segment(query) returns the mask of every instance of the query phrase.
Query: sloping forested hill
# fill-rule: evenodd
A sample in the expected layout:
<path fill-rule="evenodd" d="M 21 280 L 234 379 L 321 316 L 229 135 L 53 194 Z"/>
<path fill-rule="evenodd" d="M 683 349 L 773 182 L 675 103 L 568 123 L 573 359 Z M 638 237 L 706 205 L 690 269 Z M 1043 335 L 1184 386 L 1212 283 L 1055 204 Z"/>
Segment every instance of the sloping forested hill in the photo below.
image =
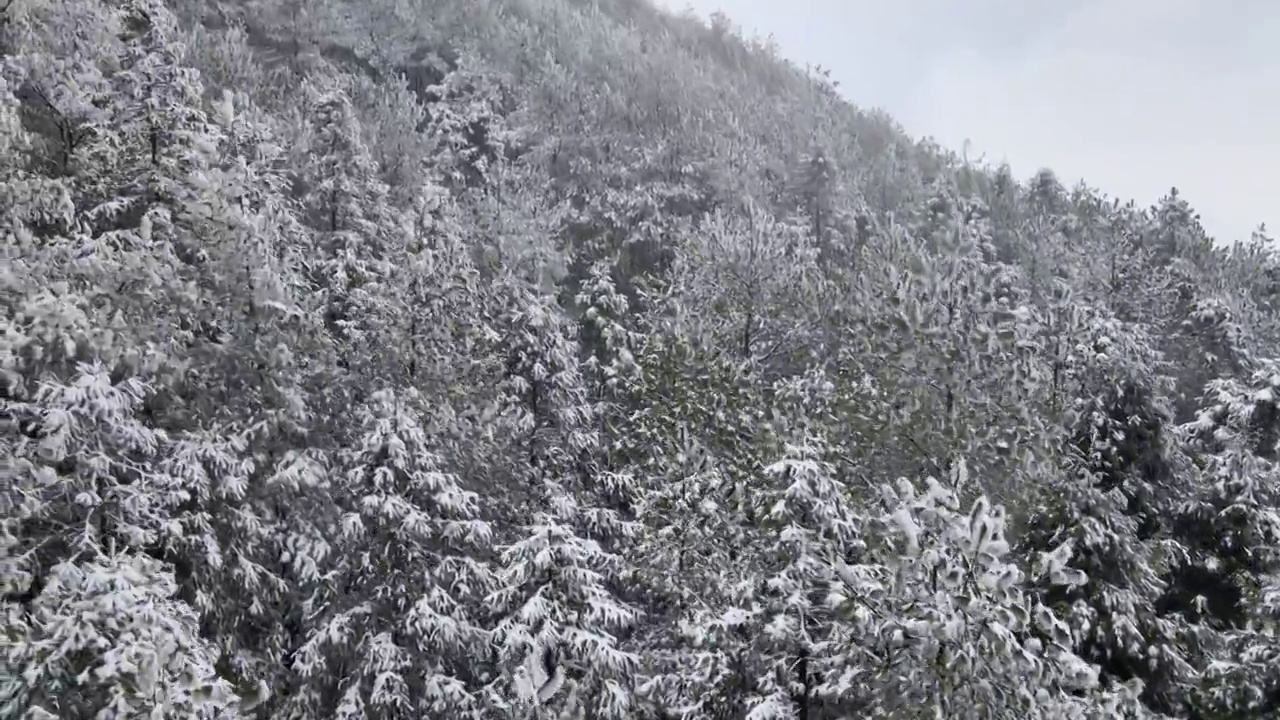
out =
<path fill-rule="evenodd" d="M 691 720 L 1274 718 L 1280 714 L 1280 359 L 1280 265 L 1267 238 L 1216 246 L 1176 191 L 1146 210 L 1040 173 L 1025 182 L 907 137 L 889 118 L 847 105 L 824 76 L 804 73 L 726 24 L 664 14 L 639 0 L 0 0 L 0 595 L 0 718 L 261 718 Z"/>

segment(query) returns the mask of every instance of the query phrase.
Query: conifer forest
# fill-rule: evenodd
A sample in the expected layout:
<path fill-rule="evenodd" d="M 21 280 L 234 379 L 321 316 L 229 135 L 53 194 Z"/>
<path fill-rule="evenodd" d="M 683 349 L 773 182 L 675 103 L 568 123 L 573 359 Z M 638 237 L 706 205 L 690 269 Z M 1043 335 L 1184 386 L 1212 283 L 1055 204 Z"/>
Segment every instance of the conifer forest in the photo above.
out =
<path fill-rule="evenodd" d="M 801 68 L 726 20 L 659 11 L 646 0 L 0 0 L 0 720 L 154 720 L 1273 720 L 1280 717 L 1280 258 L 1270 237 L 1211 238 L 1177 189 L 1148 208 L 1042 171 L 1027 179 L 910 136 L 887 114 L 851 105 L 825 73 Z"/>

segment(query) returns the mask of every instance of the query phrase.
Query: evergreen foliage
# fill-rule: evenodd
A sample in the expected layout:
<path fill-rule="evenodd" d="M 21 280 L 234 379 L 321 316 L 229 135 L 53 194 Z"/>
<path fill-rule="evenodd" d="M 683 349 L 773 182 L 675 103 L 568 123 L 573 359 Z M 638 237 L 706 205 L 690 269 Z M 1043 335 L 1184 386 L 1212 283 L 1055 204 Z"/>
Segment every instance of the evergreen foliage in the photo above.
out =
<path fill-rule="evenodd" d="M 487 718 L 693 720 L 1273 718 L 1280 714 L 1280 262 L 1263 232 L 1237 245 L 1215 244 L 1176 189 L 1149 210 L 1060 183 L 1047 169 L 1020 183 L 1007 169 L 976 166 L 842 100 L 825 74 L 801 71 L 718 15 L 708 24 L 633 0 L 219 0 L 0 0 L 0 718 Z"/>

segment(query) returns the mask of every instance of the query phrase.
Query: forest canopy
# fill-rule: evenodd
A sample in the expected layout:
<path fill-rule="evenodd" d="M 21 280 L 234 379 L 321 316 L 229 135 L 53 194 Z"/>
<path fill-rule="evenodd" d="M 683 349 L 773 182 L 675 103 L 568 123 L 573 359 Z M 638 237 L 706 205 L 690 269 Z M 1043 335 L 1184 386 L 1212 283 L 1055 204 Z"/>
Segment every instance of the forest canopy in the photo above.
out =
<path fill-rule="evenodd" d="M 1028 179 L 966 160 L 844 100 L 825 74 L 802 70 L 718 16 L 710 23 L 629 0 L 0 0 L 0 718 L 755 720 L 1163 718 L 1261 720 L 1280 716 L 1280 264 L 1267 234 L 1214 243 L 1176 189 L 1149 208 L 1062 183 L 1047 169 Z"/>

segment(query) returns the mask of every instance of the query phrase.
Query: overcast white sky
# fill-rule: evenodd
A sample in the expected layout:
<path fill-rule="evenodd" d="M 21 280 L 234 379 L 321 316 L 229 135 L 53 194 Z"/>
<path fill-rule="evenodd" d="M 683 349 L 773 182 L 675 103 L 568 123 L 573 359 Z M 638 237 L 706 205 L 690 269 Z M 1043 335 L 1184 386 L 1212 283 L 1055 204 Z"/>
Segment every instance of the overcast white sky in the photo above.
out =
<path fill-rule="evenodd" d="M 914 135 L 930 135 L 957 152 L 968 138 L 972 157 L 983 153 L 991 161 L 1005 160 L 1025 179 L 1040 167 L 1051 167 L 1068 187 L 1081 178 L 1109 194 L 1149 205 L 1175 185 L 1200 213 L 1207 229 L 1222 243 L 1243 239 L 1263 220 L 1274 238 L 1280 232 L 1280 0 L 657 0 L 673 10 L 690 7 L 704 15 L 719 9 L 749 33 L 772 34 L 787 58 L 830 68 L 847 97 L 860 106 L 885 108 Z"/>

